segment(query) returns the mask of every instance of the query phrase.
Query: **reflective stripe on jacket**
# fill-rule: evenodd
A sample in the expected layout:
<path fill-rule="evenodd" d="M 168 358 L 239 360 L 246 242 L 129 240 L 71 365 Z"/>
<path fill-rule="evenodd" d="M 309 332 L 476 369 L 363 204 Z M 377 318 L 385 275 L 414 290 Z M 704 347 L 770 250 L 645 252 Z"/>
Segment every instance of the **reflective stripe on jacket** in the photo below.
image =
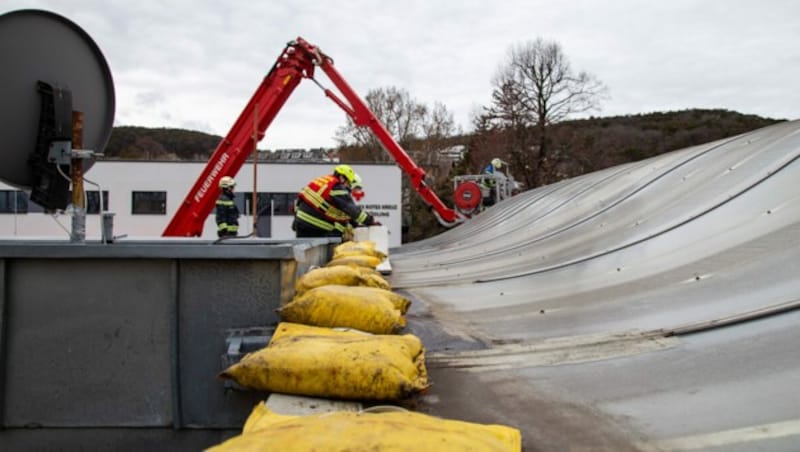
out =
<path fill-rule="evenodd" d="M 486 166 L 483 170 L 481 174 L 494 176 L 495 172 L 495 167 L 491 163 Z M 486 178 L 481 180 L 481 184 L 485 187 L 492 188 L 495 186 L 495 182 L 494 178 Z"/>
<path fill-rule="evenodd" d="M 350 196 L 349 191 L 338 183 L 338 179 L 332 175 L 326 175 L 318 178 L 310 182 L 299 194 L 300 199 L 320 213 L 326 218 L 332 222 L 347 222 L 351 219 L 347 213 L 342 211 L 335 207 L 333 197 L 336 196 Z"/>
<path fill-rule="evenodd" d="M 333 175 L 326 175 L 313 180 L 299 193 L 296 214 L 297 220 L 320 230 L 328 232 L 335 231 L 344 232 L 349 224 L 356 226 L 368 224 L 372 224 L 373 218 L 356 204 L 346 186 L 340 184 L 337 177 Z"/>
<path fill-rule="evenodd" d="M 216 216 L 215 220 L 217 225 L 217 229 L 218 235 L 236 235 L 238 232 L 238 224 L 239 210 L 235 203 L 233 194 L 228 192 L 223 191 L 222 193 L 216 202 Z"/>

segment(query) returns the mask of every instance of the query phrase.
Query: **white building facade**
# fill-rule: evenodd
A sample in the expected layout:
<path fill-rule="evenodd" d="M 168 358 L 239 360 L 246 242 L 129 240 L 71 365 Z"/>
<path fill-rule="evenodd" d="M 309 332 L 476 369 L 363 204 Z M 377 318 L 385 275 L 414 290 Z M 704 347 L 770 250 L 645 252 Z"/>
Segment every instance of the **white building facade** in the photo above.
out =
<path fill-rule="evenodd" d="M 104 199 L 102 211 L 113 213 L 113 236 L 141 239 L 160 237 L 205 167 L 206 162 L 164 161 L 96 161 L 85 175 L 86 205 L 86 240 L 100 240 L 102 228 L 100 199 Z M 239 220 L 241 236 L 251 234 L 255 228 L 257 236 L 276 239 L 292 239 L 293 206 L 298 192 L 310 181 L 319 176 L 331 173 L 335 163 L 271 163 L 244 164 L 236 176 L 236 201 L 242 215 Z M 70 238 L 72 218 L 69 212 L 49 214 L 29 200 L 25 193 L 0 181 L 0 238 Z M 353 169 L 363 178 L 366 195 L 358 203 L 389 229 L 389 247 L 401 245 L 401 186 L 402 172 L 395 164 L 352 164 Z M 217 239 L 213 210 L 206 220 L 201 239 Z M 253 222 L 252 195 L 255 188 L 258 198 L 257 220 Z"/>

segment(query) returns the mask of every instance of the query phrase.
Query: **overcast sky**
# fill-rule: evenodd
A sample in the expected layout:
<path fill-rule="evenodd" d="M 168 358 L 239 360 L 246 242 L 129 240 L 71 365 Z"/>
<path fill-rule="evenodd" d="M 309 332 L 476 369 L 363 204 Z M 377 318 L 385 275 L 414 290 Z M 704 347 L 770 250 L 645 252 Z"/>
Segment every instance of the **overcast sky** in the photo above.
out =
<path fill-rule="evenodd" d="M 464 131 L 470 130 L 472 113 L 489 103 L 492 77 L 512 46 L 541 37 L 559 43 L 575 71 L 589 71 L 608 87 L 609 97 L 595 117 L 697 108 L 721 108 L 773 118 L 799 119 L 800 110 L 800 1 L 792 0 L 599 0 L 595 1 L 483 0 L 249 0 L 245 1 L 177 0 L 2 0 L 0 13 L 27 8 L 43 9 L 65 16 L 90 34 L 104 54 L 113 75 L 116 94 L 115 125 L 186 128 L 225 136 L 287 42 L 301 36 L 333 58 L 337 69 L 362 97 L 371 89 L 391 86 L 406 90 L 416 101 L 432 106 L 435 101 L 445 104 Z M 310 81 L 302 82 L 259 144 L 261 149 L 331 147 L 336 129 L 345 124 L 345 114 Z M 320 70 L 316 76 L 326 87 L 334 87 Z"/>

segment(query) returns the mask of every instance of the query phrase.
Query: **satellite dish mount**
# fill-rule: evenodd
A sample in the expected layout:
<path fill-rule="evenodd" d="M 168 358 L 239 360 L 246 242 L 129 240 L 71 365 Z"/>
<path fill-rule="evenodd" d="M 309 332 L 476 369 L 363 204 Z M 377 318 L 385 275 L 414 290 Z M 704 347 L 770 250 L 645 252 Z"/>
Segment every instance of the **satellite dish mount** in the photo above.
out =
<path fill-rule="evenodd" d="M 0 15 L 0 65 L 5 68 L 4 81 L 0 88 L 0 96 L 4 101 L 0 106 L 0 136 L 6 145 L 2 149 L 5 164 L 0 169 L 0 179 L 21 189 L 30 190 L 30 199 L 48 211 L 64 210 L 71 205 L 73 210 L 71 242 L 85 241 L 84 173 L 88 171 L 107 144 L 113 126 L 114 110 L 114 89 L 110 71 L 104 57 L 90 36 L 74 23 L 54 13 L 38 10 L 19 10 Z"/>

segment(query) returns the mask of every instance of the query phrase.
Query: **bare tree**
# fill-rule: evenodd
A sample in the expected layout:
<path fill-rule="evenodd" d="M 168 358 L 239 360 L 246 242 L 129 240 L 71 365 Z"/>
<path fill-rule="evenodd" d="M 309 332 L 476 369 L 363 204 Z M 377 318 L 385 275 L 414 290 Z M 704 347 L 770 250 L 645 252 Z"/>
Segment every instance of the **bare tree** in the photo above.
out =
<path fill-rule="evenodd" d="M 538 39 L 510 47 L 506 61 L 501 64 L 493 80 L 492 103 L 486 110 L 487 115 L 508 137 L 508 154 L 514 166 L 524 172 L 525 181 L 530 188 L 546 182 L 550 153 L 550 142 L 547 131 L 548 126 L 576 114 L 599 109 L 599 103 L 605 96 L 608 88 L 588 72 L 574 72 L 559 43 Z"/>
<path fill-rule="evenodd" d="M 422 135 L 420 140 L 413 144 L 414 149 L 426 159 L 418 164 L 435 165 L 438 163 L 437 152 L 446 148 L 449 138 L 456 134 L 460 134 L 460 130 L 455 124 L 453 115 L 443 103 L 435 102 L 433 108 L 427 110 L 422 122 Z"/>
<path fill-rule="evenodd" d="M 455 124 L 452 113 L 442 104 L 437 102 L 431 108 L 411 98 L 407 91 L 393 87 L 370 90 L 365 97 L 364 101 L 396 141 L 409 155 L 415 163 L 426 170 L 426 182 L 432 186 L 444 181 L 437 179 L 437 175 L 448 176 L 440 170 L 437 152 L 445 147 L 449 138 L 460 131 Z M 337 129 L 336 136 L 340 151 L 346 151 L 348 156 L 364 155 L 364 149 L 370 160 L 379 162 L 392 161 L 392 157 L 384 149 L 368 128 L 358 127 L 348 118 L 347 124 Z M 408 177 L 403 177 L 403 219 L 405 240 L 423 237 L 438 226 L 428 207 L 419 196 L 414 196 Z"/>
<path fill-rule="evenodd" d="M 365 97 L 364 101 L 393 137 L 401 146 L 406 147 L 411 141 L 421 138 L 425 130 L 425 121 L 428 114 L 428 107 L 412 99 L 407 91 L 391 87 L 370 90 Z M 340 146 L 353 146 L 366 148 L 374 161 L 390 161 L 391 157 L 383 149 L 380 143 L 368 128 L 357 127 L 348 116 L 346 125 L 339 128 L 336 133 L 336 140 Z"/>
<path fill-rule="evenodd" d="M 457 131 L 452 112 L 449 111 L 443 103 L 435 102 L 433 108 L 429 110 L 424 120 L 422 125 L 424 137 L 430 139 L 441 139 L 446 138 L 452 135 Z"/>

